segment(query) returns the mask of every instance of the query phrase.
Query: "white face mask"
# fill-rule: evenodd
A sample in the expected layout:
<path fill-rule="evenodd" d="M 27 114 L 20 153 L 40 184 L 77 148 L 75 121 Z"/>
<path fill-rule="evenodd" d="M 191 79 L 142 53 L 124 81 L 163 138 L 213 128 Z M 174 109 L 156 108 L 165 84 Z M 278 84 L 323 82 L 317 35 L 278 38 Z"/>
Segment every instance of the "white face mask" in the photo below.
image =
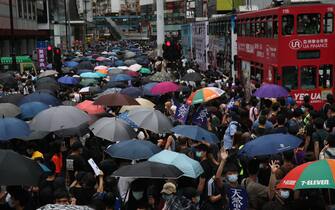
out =
<path fill-rule="evenodd" d="M 232 175 L 227 175 L 227 179 L 230 183 L 234 183 L 235 182 L 238 180 L 238 175 L 236 174 L 230 174 Z"/>
<path fill-rule="evenodd" d="M 10 194 L 7 194 L 6 198 L 5 199 L 5 200 L 8 204 L 10 208 L 14 208 L 15 204 L 14 205 L 14 201 Z"/>
<path fill-rule="evenodd" d="M 132 194 L 135 199 L 138 200 L 142 199 L 143 197 L 144 192 L 142 191 L 138 191 L 140 192 L 133 191 Z"/>
<path fill-rule="evenodd" d="M 290 191 L 286 190 L 280 190 L 280 197 L 284 199 L 288 199 L 290 195 Z"/>

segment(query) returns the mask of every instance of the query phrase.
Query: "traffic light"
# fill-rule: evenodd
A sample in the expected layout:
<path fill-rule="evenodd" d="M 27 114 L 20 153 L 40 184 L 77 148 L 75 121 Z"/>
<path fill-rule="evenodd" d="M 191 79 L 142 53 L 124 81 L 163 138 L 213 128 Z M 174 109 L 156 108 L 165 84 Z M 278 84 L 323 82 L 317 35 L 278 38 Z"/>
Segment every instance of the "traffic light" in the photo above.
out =
<path fill-rule="evenodd" d="M 163 58 L 169 61 L 176 61 L 181 58 L 182 54 L 181 51 L 181 47 L 177 40 L 166 40 L 163 46 Z"/>
<path fill-rule="evenodd" d="M 49 63 L 49 64 L 53 62 L 53 47 L 50 45 L 48 45 L 47 50 L 47 63 Z"/>
<path fill-rule="evenodd" d="M 54 65 L 55 69 L 59 72 L 61 72 L 62 63 L 61 58 L 61 52 L 60 48 L 54 48 L 53 51 L 54 55 L 53 59 L 54 57 Z"/>

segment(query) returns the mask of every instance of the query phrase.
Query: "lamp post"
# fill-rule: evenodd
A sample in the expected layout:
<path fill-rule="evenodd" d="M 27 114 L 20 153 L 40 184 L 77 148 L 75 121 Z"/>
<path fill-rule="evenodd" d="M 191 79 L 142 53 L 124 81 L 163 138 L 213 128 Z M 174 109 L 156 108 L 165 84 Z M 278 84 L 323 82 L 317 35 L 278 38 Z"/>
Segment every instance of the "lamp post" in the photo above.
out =
<path fill-rule="evenodd" d="M 12 64 L 12 70 L 15 71 L 17 70 L 16 59 L 16 53 L 14 41 L 14 24 L 13 13 L 13 9 L 12 0 L 9 0 L 9 7 L 10 23 L 10 40 L 11 50 Z"/>

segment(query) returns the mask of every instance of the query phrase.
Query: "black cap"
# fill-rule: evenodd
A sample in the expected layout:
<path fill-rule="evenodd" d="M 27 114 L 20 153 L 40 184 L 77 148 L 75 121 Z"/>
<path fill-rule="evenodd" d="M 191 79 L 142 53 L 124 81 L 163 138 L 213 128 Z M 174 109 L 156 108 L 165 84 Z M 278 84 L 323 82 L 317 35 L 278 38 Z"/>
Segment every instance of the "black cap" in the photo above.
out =
<path fill-rule="evenodd" d="M 195 197 L 200 195 L 195 188 L 191 187 L 188 187 L 184 189 L 182 194 L 184 194 L 182 195 L 189 199 L 192 199 L 192 197 Z"/>

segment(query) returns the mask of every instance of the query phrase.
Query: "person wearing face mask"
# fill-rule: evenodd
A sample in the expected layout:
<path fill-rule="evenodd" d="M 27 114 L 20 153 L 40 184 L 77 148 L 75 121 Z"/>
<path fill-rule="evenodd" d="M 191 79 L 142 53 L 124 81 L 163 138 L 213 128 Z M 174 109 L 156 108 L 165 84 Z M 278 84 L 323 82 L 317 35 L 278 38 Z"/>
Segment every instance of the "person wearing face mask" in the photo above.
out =
<path fill-rule="evenodd" d="M 164 201 L 164 206 L 161 210 L 197 210 L 196 205 L 197 207 L 196 203 L 200 200 L 197 195 L 193 194 L 192 193 L 191 198 L 185 197 L 188 195 L 187 192 L 187 187 L 186 190 L 186 196 L 185 193 L 185 189 L 183 194 L 181 195 L 177 195 L 176 185 L 171 182 L 166 182 L 168 183 L 165 183 L 161 192 L 162 196 L 162 198 Z M 196 192 L 195 188 L 192 192 Z"/>
<path fill-rule="evenodd" d="M 296 209 L 290 199 L 292 193 L 291 192 L 289 189 L 277 189 L 274 196 L 273 200 L 268 202 L 263 206 L 262 210 L 272 210 L 276 209 L 285 210 L 291 210 Z"/>
<path fill-rule="evenodd" d="M 145 181 L 141 180 L 142 179 L 138 179 L 134 181 L 131 184 L 128 196 L 128 200 L 126 204 L 126 210 L 132 210 L 137 209 L 138 206 L 144 204 L 146 204 L 148 199 L 147 198 L 146 188 Z"/>

